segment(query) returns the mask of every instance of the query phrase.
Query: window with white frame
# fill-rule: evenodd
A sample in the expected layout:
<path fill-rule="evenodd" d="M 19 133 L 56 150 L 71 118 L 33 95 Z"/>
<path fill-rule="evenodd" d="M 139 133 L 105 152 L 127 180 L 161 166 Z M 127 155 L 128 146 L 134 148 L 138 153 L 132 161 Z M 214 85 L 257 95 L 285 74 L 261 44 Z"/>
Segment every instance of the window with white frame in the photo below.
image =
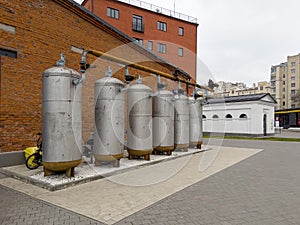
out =
<path fill-rule="evenodd" d="M 143 45 L 143 39 L 137 38 L 133 38 L 138 44 Z"/>
<path fill-rule="evenodd" d="M 178 56 L 183 57 L 183 48 L 178 48 Z"/>
<path fill-rule="evenodd" d="M 119 19 L 119 10 L 108 7 L 107 10 L 107 16 L 112 18 Z"/>
<path fill-rule="evenodd" d="M 179 27 L 178 32 L 179 36 L 184 36 L 184 28 L 183 27 Z"/>
<path fill-rule="evenodd" d="M 132 20 L 132 30 L 135 31 L 143 33 L 144 32 L 144 28 L 143 17 L 138 15 L 133 15 Z"/>
<path fill-rule="evenodd" d="M 158 43 L 158 52 L 162 53 L 166 53 L 166 49 L 167 51 L 166 47 L 167 48 L 166 45 L 167 44 Z"/>
<path fill-rule="evenodd" d="M 151 51 L 153 51 L 153 42 L 152 41 L 148 41 L 148 49 Z"/>
<path fill-rule="evenodd" d="M 157 29 L 165 32 L 167 31 L 167 24 L 164 22 L 158 21 L 157 24 Z"/>

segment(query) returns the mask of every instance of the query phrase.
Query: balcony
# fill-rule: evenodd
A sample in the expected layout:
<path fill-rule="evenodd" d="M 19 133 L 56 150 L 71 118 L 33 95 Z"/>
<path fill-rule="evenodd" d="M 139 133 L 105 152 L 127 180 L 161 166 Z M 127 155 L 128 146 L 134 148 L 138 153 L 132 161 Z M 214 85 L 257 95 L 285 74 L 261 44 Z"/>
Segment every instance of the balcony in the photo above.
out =
<path fill-rule="evenodd" d="M 173 17 L 178 19 L 183 20 L 188 22 L 197 24 L 197 18 L 186 15 L 181 13 L 175 12 L 175 10 L 171 10 L 145 2 L 137 0 L 116 0 L 122 2 L 138 7 L 142 8 L 146 10 L 152 11 L 158 13 L 164 14 L 164 15 Z"/>

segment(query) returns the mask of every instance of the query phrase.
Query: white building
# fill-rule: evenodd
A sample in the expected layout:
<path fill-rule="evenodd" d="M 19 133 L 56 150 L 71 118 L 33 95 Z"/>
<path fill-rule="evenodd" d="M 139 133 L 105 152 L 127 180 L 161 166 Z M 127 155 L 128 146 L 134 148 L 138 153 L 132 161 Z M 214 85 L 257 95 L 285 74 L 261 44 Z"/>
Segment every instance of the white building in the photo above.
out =
<path fill-rule="evenodd" d="M 203 133 L 211 133 L 225 135 L 261 136 L 274 135 L 275 132 L 274 127 L 274 111 L 276 102 L 268 92 L 264 94 L 258 94 L 239 96 L 234 96 L 211 99 L 203 106 Z"/>

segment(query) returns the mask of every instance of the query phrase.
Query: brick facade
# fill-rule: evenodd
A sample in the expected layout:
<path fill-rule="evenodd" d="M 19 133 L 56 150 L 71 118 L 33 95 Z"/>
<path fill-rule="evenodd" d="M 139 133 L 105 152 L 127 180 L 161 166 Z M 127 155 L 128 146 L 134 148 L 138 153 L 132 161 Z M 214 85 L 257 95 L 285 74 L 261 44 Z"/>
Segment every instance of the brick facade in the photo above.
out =
<path fill-rule="evenodd" d="M 176 65 L 191 75 L 191 76 L 196 81 L 197 41 L 197 30 L 198 24 L 194 22 L 190 22 L 172 17 L 159 12 L 154 12 L 143 8 L 143 4 L 148 4 L 141 1 L 141 7 L 137 7 L 120 1 L 110 0 L 85 0 L 82 4 L 88 9 L 115 27 L 131 37 L 141 39 L 143 40 L 143 44 L 146 48 L 148 41 L 153 41 L 153 52 L 164 58 L 175 65 Z M 137 32 L 132 29 L 133 15 L 142 16 L 144 25 L 143 32 Z M 118 19 L 107 16 L 107 8 L 115 9 L 119 11 Z M 159 53 L 157 50 L 158 43 L 166 44 L 167 48 L 166 53 Z M 157 22 L 160 21 L 166 23 L 166 32 L 157 29 Z M 183 48 L 183 57 L 178 56 L 178 47 Z M 178 31 L 179 27 L 184 28 L 184 35 L 179 35 Z M 138 1 L 133 1 L 138 5 Z M 172 10 L 170 13 L 174 13 Z"/>
<path fill-rule="evenodd" d="M 0 49 L 18 53 L 16 58 L 0 55 L 0 151 L 4 152 L 22 150 L 26 147 L 35 145 L 35 135 L 42 130 L 42 74 L 44 70 L 53 66 L 59 58 L 60 53 L 65 53 L 67 61 L 66 66 L 78 70 L 81 55 L 70 50 L 72 46 L 87 49 L 94 49 L 124 57 L 129 60 L 142 62 L 148 66 L 171 74 L 175 68 L 163 62 L 154 62 L 155 56 L 134 45 L 126 45 L 131 41 L 113 29 L 102 23 L 94 16 L 86 12 L 77 4 L 69 0 L 39 0 L 35 1 L 23 0 L 12 0 L 0 2 L 0 24 L 4 24 L 0 28 Z M 89 133 L 93 128 L 93 87 L 96 80 L 103 76 L 108 66 L 112 64 L 117 77 L 123 77 L 124 69 L 120 65 L 88 56 L 88 61 L 97 66 L 87 71 L 87 79 L 83 87 L 83 126 L 85 142 L 89 137 Z M 148 78 L 145 83 L 155 89 L 156 83 L 154 78 Z M 135 75 L 144 73 L 130 69 L 130 73 Z M 169 89 L 175 87 L 174 82 L 169 82 Z M 11 27 L 15 32 L 2 27 Z"/>

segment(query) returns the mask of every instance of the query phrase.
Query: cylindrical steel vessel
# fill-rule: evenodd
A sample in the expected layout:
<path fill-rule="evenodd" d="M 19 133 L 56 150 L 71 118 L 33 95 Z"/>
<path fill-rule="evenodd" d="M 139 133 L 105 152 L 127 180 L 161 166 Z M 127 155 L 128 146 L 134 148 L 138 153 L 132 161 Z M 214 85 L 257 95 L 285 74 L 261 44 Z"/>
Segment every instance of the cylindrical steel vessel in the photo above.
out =
<path fill-rule="evenodd" d="M 191 98 L 190 101 L 190 147 L 192 148 L 196 148 L 194 147 L 201 149 L 201 147 L 203 139 L 202 117 L 202 101 L 201 99 L 197 99 Z"/>
<path fill-rule="evenodd" d="M 180 94 L 176 96 L 175 101 L 175 112 L 174 127 L 175 139 L 174 141 L 175 145 L 175 149 L 182 149 L 187 151 L 189 146 L 189 101 L 188 97 L 182 94 L 180 96 Z"/>
<path fill-rule="evenodd" d="M 158 154 L 160 152 L 167 152 L 168 155 L 170 155 L 174 149 L 174 96 L 172 92 L 165 90 L 160 90 L 153 96 L 153 142 L 154 154 Z"/>
<path fill-rule="evenodd" d="M 144 156 L 146 160 L 150 160 L 150 155 L 152 152 L 152 92 L 151 88 L 142 84 L 140 82 L 130 87 L 129 86 L 127 95 L 128 97 L 128 117 L 127 144 L 128 149 L 129 159 L 132 159 L 136 156 Z"/>
<path fill-rule="evenodd" d="M 124 84 L 120 80 L 108 76 L 104 78 L 98 80 L 95 84 L 94 92 L 95 98 L 95 125 L 94 140 L 93 153 L 96 161 L 95 162 L 97 166 L 102 161 L 114 161 L 118 160 L 122 158 L 124 153 L 124 92 L 121 90 L 124 88 Z M 116 165 L 118 166 L 118 162 Z"/>
<path fill-rule="evenodd" d="M 77 84 L 81 76 L 76 71 L 62 66 L 58 66 L 46 70 L 43 74 L 43 137 L 42 141 L 43 151 L 43 157 L 44 175 L 47 176 L 52 174 L 57 171 L 65 171 L 69 177 L 74 175 L 74 167 L 80 164 L 82 157 L 81 151 L 82 143 L 82 113 L 81 109 L 82 105 L 82 95 L 81 97 L 82 84 Z"/>

